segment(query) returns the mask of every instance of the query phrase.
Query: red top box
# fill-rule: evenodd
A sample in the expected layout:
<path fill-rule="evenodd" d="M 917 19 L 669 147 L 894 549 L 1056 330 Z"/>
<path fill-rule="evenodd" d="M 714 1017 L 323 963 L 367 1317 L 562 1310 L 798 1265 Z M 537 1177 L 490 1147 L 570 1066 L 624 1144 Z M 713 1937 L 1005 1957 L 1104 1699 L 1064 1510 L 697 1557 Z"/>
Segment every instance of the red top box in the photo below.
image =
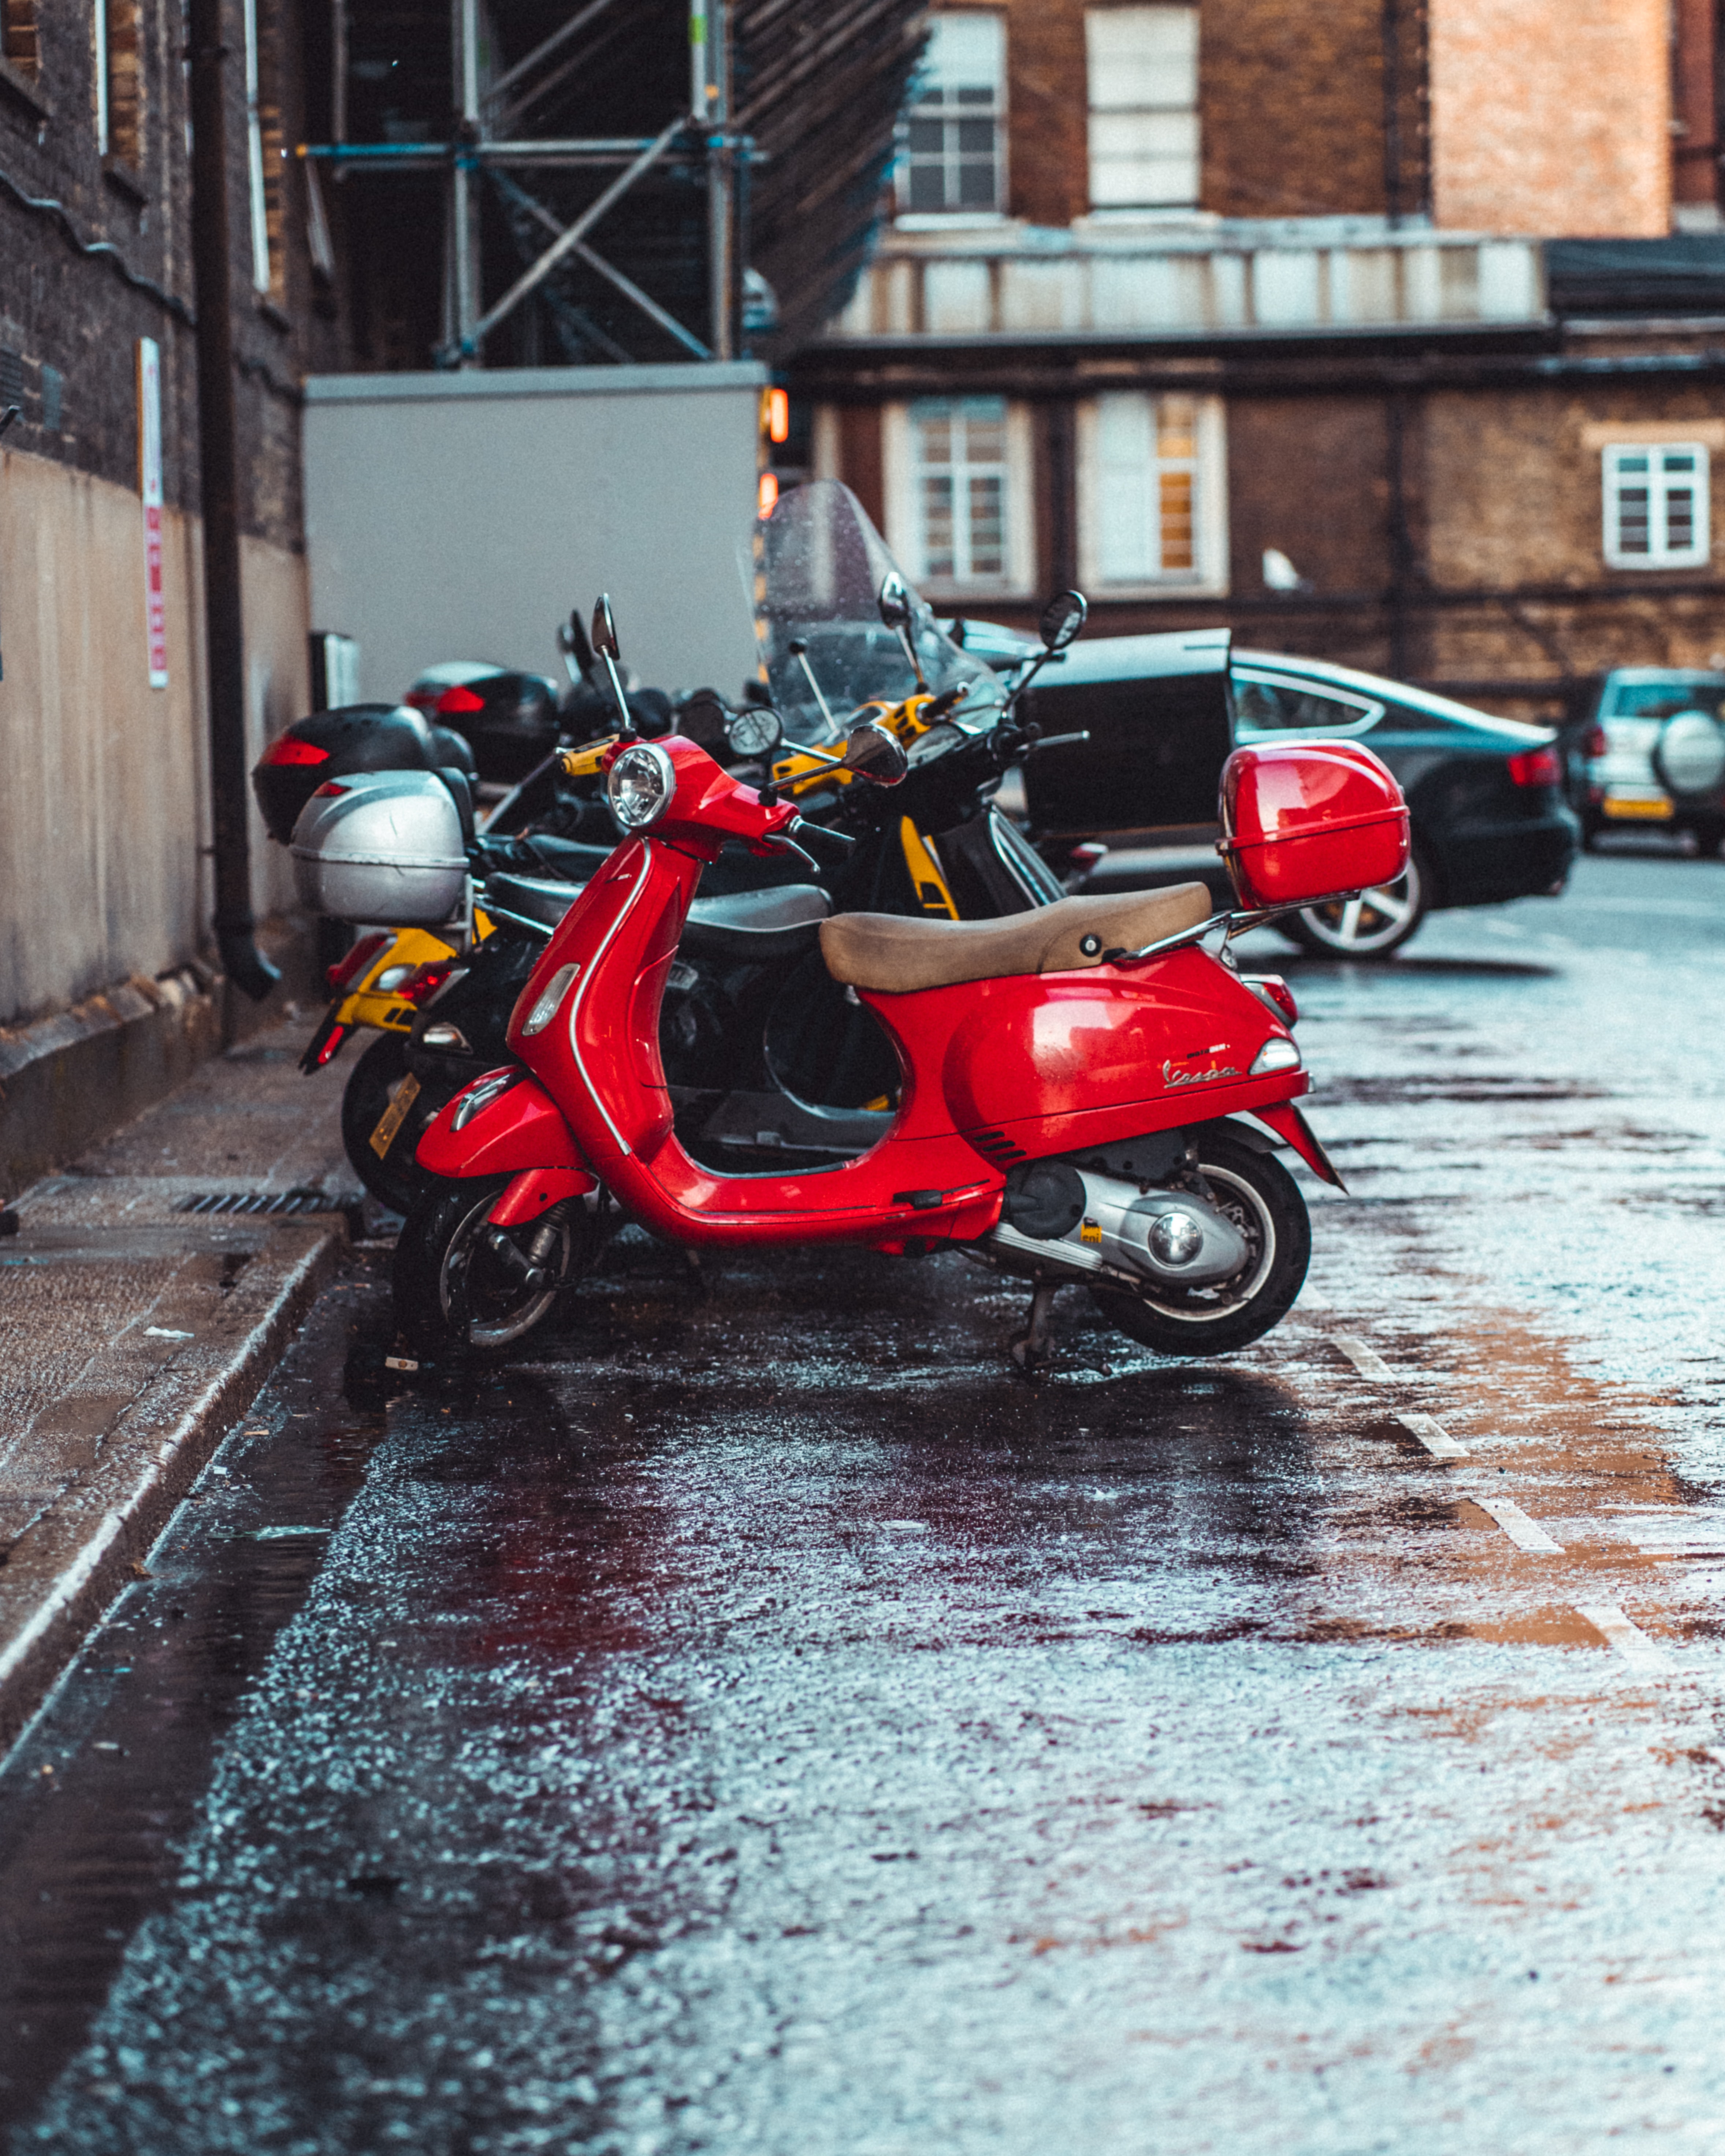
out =
<path fill-rule="evenodd" d="M 1224 768 L 1220 793 L 1221 852 L 1243 906 L 1253 908 L 1292 908 L 1392 882 L 1405 871 L 1409 852 L 1409 814 L 1395 778 L 1371 751 L 1353 742 L 1263 744 L 1235 750 Z"/>

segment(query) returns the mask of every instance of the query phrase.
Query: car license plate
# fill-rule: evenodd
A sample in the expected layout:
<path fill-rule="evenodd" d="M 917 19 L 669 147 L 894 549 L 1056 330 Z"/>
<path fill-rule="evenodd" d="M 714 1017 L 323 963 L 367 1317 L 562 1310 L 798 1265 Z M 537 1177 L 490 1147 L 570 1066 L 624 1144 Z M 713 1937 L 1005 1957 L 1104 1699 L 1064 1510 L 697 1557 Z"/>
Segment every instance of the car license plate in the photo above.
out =
<path fill-rule="evenodd" d="M 1669 820 L 1673 814 L 1673 803 L 1666 798 L 1640 798 L 1608 794 L 1602 804 L 1603 813 L 1609 819 L 1628 820 Z"/>
<path fill-rule="evenodd" d="M 403 1078 L 369 1139 L 370 1146 L 380 1158 L 386 1157 L 395 1137 L 421 1089 L 420 1081 L 411 1073 Z"/>

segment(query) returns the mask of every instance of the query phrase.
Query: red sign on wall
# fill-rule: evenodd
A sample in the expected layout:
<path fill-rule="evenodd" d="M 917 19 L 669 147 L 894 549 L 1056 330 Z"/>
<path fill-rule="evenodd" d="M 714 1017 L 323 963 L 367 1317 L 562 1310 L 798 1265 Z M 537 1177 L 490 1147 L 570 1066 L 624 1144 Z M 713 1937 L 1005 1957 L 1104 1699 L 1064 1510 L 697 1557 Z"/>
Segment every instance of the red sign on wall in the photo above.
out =
<path fill-rule="evenodd" d="M 146 647 L 149 684 L 153 688 L 165 688 L 169 681 L 163 582 L 162 447 L 159 346 L 153 339 L 138 340 L 138 373 L 140 483 L 143 505 L 146 584 Z"/>

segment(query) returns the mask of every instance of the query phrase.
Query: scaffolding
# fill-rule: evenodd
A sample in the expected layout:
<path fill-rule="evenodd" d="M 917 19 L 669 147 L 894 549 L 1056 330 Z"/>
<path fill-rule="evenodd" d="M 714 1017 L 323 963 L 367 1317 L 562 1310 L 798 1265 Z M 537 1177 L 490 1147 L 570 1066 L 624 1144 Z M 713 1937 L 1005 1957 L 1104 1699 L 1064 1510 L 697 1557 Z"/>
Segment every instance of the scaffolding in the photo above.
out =
<path fill-rule="evenodd" d="M 306 164 L 314 230 L 326 228 L 316 174 L 444 171 L 446 240 L 442 336 L 434 363 L 451 370 L 483 367 L 485 341 L 565 264 L 578 262 L 603 280 L 696 361 L 725 362 L 736 357 L 738 341 L 741 178 L 755 152 L 752 136 L 733 130 L 726 0 L 688 0 L 689 101 L 651 138 L 534 137 L 516 132 L 526 113 L 582 65 L 578 38 L 606 9 L 628 6 L 630 0 L 587 0 L 549 35 L 492 80 L 485 80 L 480 0 L 450 0 L 451 77 L 455 107 L 450 140 L 440 142 L 352 142 L 347 140 L 347 0 L 335 0 L 331 141 L 299 146 Z M 676 164 L 705 179 L 707 337 L 700 337 L 590 243 L 589 234 L 649 172 Z M 549 235 L 542 249 L 489 305 L 485 305 L 480 206 L 483 184 L 490 184 L 505 205 Z M 521 177 L 539 171 L 615 167 L 615 177 L 567 223 L 534 195 Z"/>

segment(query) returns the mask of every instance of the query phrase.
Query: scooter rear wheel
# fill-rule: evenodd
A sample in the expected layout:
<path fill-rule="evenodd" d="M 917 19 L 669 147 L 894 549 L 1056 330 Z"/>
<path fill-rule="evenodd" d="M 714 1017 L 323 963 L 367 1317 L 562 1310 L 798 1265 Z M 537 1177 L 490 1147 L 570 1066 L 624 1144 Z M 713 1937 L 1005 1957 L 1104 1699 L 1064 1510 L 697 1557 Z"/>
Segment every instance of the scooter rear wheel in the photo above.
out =
<path fill-rule="evenodd" d="M 393 1271 L 394 1314 L 398 1328 L 423 1356 L 489 1359 L 501 1356 L 549 1317 L 562 1293 L 592 1266 L 602 1246 L 603 1233 L 580 1199 L 567 1200 L 516 1229 L 493 1229 L 487 1219 L 510 1178 L 438 1183 L 409 1212 L 398 1244 Z"/>
<path fill-rule="evenodd" d="M 1090 1291 L 1101 1313 L 1115 1327 L 1158 1353 L 1176 1357 L 1203 1357 L 1238 1350 L 1268 1332 L 1291 1308 L 1304 1281 L 1310 1255 L 1310 1223 L 1303 1198 L 1291 1175 L 1274 1156 L 1219 1132 L 1199 1137 L 1198 1152 L 1205 1195 L 1241 1229 L 1250 1253 L 1240 1272 L 1212 1286 L 1181 1288 L 1147 1281 L 1141 1290 L 1097 1286 Z"/>
<path fill-rule="evenodd" d="M 417 1167 L 414 1157 L 418 1140 L 437 1104 L 416 1098 L 381 1156 L 371 1141 L 408 1074 L 403 1035 L 383 1032 L 372 1040 L 349 1075 L 342 1096 L 341 1121 L 344 1148 L 352 1166 L 368 1192 L 392 1210 L 406 1215 L 432 1180 Z"/>

